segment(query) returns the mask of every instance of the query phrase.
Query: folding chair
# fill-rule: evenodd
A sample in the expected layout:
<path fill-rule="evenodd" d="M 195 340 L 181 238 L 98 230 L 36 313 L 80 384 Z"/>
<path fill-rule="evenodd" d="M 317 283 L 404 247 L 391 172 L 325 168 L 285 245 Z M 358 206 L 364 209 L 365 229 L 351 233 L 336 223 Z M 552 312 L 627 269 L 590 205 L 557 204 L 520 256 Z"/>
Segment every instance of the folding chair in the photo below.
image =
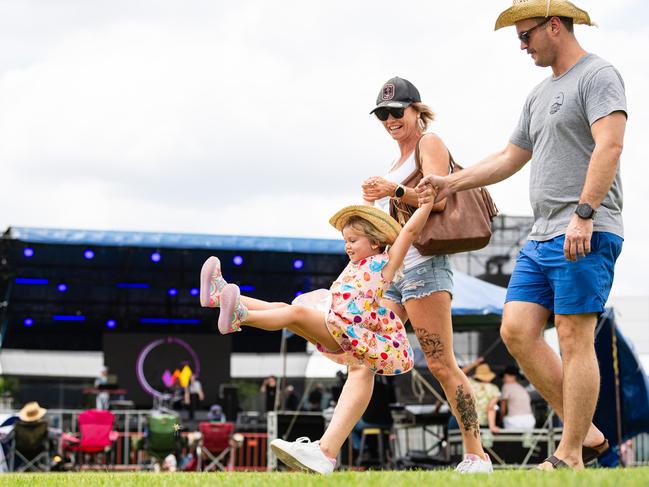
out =
<path fill-rule="evenodd" d="M 79 437 L 66 436 L 63 448 L 64 452 L 70 452 L 77 453 L 81 458 L 81 462 L 77 457 L 77 464 L 80 465 L 84 463 L 86 454 L 93 454 L 96 462 L 96 454 L 101 453 L 107 454 L 111 451 L 113 443 L 117 439 L 118 433 L 113 431 L 114 419 L 114 415 L 109 411 L 94 409 L 82 412 L 78 417 L 79 433 Z M 106 457 L 104 458 L 106 464 Z"/>
<path fill-rule="evenodd" d="M 217 468 L 222 471 L 231 470 L 234 457 L 231 453 L 232 449 L 231 444 L 231 440 L 234 430 L 234 423 L 228 422 L 221 423 L 205 422 L 200 422 L 199 427 L 202 437 L 200 444 L 197 448 L 198 470 L 203 470 L 208 471 Z M 223 461 L 228 454 L 230 454 L 227 467 Z M 203 465 L 204 460 L 209 463 Z"/>
<path fill-rule="evenodd" d="M 48 422 L 44 420 L 33 421 L 27 422 L 18 420 L 13 424 L 13 438 L 9 455 L 9 470 L 18 472 L 31 471 L 48 471 L 50 463 L 49 454 L 48 429 Z M 19 465 L 16 465 L 16 459 L 19 459 Z"/>
<path fill-rule="evenodd" d="M 180 420 L 178 416 L 172 414 L 160 413 L 147 416 L 147 430 L 143 450 L 150 456 L 157 459 L 161 465 L 169 454 L 173 454 L 177 456 L 180 449 L 181 443 L 179 432 L 180 428 Z"/>

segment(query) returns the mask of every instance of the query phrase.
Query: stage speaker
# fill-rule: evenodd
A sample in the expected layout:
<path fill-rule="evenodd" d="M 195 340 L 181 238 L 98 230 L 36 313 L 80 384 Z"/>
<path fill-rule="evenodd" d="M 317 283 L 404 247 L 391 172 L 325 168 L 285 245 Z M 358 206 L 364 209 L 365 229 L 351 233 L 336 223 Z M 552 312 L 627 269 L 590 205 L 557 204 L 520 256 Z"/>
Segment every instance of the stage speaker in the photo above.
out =
<path fill-rule="evenodd" d="M 288 411 L 286 412 L 278 412 L 276 418 L 276 424 L 275 437 L 283 439 L 287 441 L 293 441 L 300 437 L 307 437 L 314 441 L 320 439 L 324 432 L 324 418 L 321 413 L 299 412 Z"/>
<path fill-rule="evenodd" d="M 240 410 L 238 396 L 238 386 L 231 384 L 221 384 L 219 393 L 220 397 L 220 402 L 227 421 L 235 421 Z"/>

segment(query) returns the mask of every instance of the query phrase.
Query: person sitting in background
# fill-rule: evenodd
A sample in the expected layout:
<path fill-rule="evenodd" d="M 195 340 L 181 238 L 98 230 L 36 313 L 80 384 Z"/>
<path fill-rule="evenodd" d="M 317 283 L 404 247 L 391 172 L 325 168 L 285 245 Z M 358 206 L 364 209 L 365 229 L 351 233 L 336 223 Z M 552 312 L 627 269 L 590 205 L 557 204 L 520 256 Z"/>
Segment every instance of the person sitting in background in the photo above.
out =
<path fill-rule="evenodd" d="M 489 426 L 491 430 L 491 423 L 495 428 L 496 407 L 497 401 L 500 396 L 500 389 L 495 385 L 490 382 L 497 376 L 485 362 L 477 366 L 474 375 L 468 379 L 475 395 L 476 407 L 478 422 L 481 427 Z"/>
<path fill-rule="evenodd" d="M 226 418 L 221 406 L 217 404 L 213 404 L 210 408 L 207 414 L 208 421 L 213 422 L 226 422 Z"/>
<path fill-rule="evenodd" d="M 533 429 L 536 423 L 531 406 L 531 399 L 528 392 L 518 381 L 520 374 L 518 367 L 514 365 L 506 367 L 502 375 L 503 379 L 503 384 L 500 398 L 503 403 L 504 415 L 503 419 L 504 429 L 509 429 L 523 431 L 528 431 Z M 490 427 L 491 431 L 496 433 L 500 431 L 500 427 L 494 426 Z"/>

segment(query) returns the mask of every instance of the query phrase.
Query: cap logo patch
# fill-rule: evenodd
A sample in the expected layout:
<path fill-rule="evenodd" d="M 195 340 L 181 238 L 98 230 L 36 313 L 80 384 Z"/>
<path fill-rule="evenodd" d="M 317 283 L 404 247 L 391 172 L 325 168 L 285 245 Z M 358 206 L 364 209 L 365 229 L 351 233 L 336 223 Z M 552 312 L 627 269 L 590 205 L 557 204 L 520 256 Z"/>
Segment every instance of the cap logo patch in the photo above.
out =
<path fill-rule="evenodd" d="M 382 99 L 385 101 L 393 99 L 395 95 L 395 88 L 394 84 L 389 83 L 385 85 L 384 86 L 382 92 Z"/>

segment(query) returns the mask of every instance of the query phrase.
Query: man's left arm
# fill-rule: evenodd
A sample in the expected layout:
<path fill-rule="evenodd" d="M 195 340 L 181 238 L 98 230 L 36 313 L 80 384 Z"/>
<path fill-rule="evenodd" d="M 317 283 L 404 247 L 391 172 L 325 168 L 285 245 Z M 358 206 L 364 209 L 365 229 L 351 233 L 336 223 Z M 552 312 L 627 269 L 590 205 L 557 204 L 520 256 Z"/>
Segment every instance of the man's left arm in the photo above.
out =
<path fill-rule="evenodd" d="M 619 110 L 598 120 L 592 124 L 591 129 L 595 145 L 590 161 L 585 183 L 578 203 L 588 203 L 593 209 L 597 209 L 608 192 L 616 175 L 620 156 L 622 152 L 624 135 L 626 124 L 626 113 Z M 593 219 L 584 219 L 575 214 L 570 221 L 566 233 L 564 247 L 564 253 L 567 260 L 576 261 L 578 257 L 585 257 L 591 250 L 590 246 L 593 229 Z"/>

